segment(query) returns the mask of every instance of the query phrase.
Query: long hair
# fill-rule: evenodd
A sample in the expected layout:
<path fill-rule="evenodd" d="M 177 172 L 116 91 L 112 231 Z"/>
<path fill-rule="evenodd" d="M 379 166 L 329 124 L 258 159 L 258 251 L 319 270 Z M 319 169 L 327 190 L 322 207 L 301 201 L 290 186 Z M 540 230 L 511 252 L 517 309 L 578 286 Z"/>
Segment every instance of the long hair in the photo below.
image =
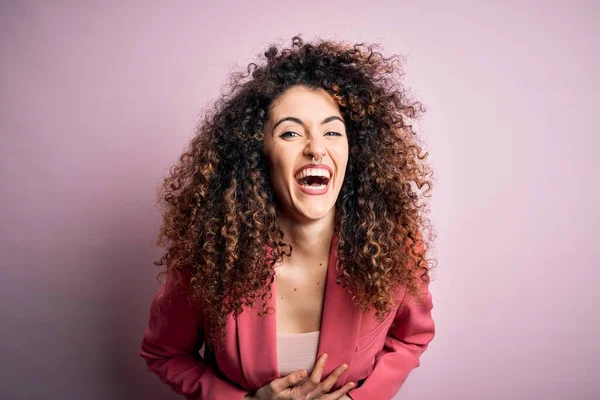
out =
<path fill-rule="evenodd" d="M 404 74 L 399 56 L 383 57 L 376 44 L 367 45 L 321 40 L 306 44 L 299 35 L 293 37 L 290 49 L 271 44 L 257 63 L 250 63 L 246 71 L 233 72 L 223 94 L 203 116 L 190 143 L 159 189 L 158 196 L 163 218 L 157 244 L 166 247 L 166 253 L 154 264 L 166 266 L 159 274 L 174 273 L 189 284 L 190 301 L 200 303 L 209 325 L 204 341 L 210 349 L 224 338 L 224 328 L 228 314 L 240 315 L 244 306 L 253 306 L 255 301 L 262 300 L 262 316 L 267 312 L 266 296 L 274 280 L 274 266 L 292 251 L 277 223 L 278 211 L 266 160 L 262 154 L 263 129 L 268 117 L 269 106 L 288 88 L 295 85 L 324 89 L 335 99 L 345 120 L 349 145 L 349 155 L 345 179 L 336 203 L 335 231 L 338 238 L 338 283 L 348 290 L 354 303 L 363 313 L 375 308 L 377 318 L 382 319 L 397 301 L 396 291 L 401 287 L 420 301 L 420 284 L 429 281 L 430 260 L 426 258 L 434 234 L 427 217 L 428 207 L 424 199 L 432 188 L 432 170 L 411 122 L 417 120 L 425 110 L 421 103 L 411 100 L 400 79 Z M 266 244 L 272 249 L 267 255 Z"/>

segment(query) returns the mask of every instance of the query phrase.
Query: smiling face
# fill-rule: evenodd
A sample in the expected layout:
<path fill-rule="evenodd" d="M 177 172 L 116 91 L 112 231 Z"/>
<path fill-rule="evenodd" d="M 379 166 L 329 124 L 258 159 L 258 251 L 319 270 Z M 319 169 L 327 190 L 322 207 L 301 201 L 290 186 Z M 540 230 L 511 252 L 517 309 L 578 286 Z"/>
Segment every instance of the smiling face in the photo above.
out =
<path fill-rule="evenodd" d="M 293 86 L 286 90 L 273 104 L 269 110 L 269 117 L 264 130 L 263 151 L 268 161 L 271 181 L 281 212 L 297 220 L 316 220 L 335 212 L 335 203 L 343 183 L 348 157 L 348 142 L 343 118 L 334 99 L 323 89 L 310 89 L 303 86 Z"/>

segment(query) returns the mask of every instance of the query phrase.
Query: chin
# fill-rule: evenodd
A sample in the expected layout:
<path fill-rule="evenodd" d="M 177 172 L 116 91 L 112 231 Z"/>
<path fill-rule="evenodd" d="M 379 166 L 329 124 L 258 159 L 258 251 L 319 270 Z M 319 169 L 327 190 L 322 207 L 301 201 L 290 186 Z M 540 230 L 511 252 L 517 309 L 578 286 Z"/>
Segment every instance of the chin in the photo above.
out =
<path fill-rule="evenodd" d="M 318 220 L 327 217 L 331 213 L 332 213 L 334 209 L 334 204 L 330 207 L 316 208 L 307 209 L 297 208 L 296 214 L 308 220 Z"/>

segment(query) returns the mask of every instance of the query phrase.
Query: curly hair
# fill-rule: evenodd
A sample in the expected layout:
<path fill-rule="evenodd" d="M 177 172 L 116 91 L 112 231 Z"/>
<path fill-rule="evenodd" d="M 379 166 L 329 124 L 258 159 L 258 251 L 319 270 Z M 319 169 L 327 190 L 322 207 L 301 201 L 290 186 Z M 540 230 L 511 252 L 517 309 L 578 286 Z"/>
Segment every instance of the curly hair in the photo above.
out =
<path fill-rule="evenodd" d="M 233 71 L 226 86 L 227 90 L 204 115 L 197 125 L 194 136 L 158 191 L 159 204 L 163 209 L 163 219 L 157 243 L 168 250 L 155 265 L 167 265 L 157 276 L 174 272 L 181 279 L 184 272 L 189 288 L 190 301 L 201 305 L 210 326 L 204 338 L 209 349 L 224 338 L 224 327 L 229 314 L 239 315 L 245 306 L 253 306 L 259 295 L 262 300 L 261 316 L 268 312 L 266 298 L 274 279 L 276 265 L 293 252 L 277 222 L 278 210 L 266 160 L 262 152 L 263 132 L 270 106 L 285 90 L 295 85 L 325 89 L 336 102 L 346 122 L 349 148 L 346 176 L 336 203 L 335 231 L 338 238 L 338 283 L 348 290 L 354 303 L 363 313 L 374 307 L 377 319 L 382 320 L 398 299 L 394 294 L 402 286 L 420 301 L 419 288 L 422 282 L 429 282 L 430 259 L 425 258 L 434 234 L 427 216 L 428 206 L 421 198 L 429 197 L 433 174 L 411 121 L 420 117 L 425 110 L 420 102 L 411 100 L 399 80 L 404 75 L 398 55 L 385 58 L 378 50 L 379 44 L 350 44 L 319 39 L 307 44 L 296 34 L 289 49 L 272 43 L 264 53 L 265 63 L 250 63 L 246 71 Z"/>

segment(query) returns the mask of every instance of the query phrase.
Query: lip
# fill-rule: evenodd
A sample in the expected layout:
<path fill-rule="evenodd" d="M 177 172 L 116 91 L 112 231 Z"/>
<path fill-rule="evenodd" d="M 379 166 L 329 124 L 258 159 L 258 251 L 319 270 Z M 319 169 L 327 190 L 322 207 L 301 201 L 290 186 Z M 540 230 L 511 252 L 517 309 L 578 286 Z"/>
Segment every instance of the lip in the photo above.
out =
<path fill-rule="evenodd" d="M 294 176 L 294 177 L 300 172 L 306 169 L 311 168 L 318 168 L 327 169 L 329 172 L 332 179 L 333 177 L 333 172 L 332 168 L 325 164 L 314 164 L 310 163 L 301 167 L 297 170 L 295 171 Z"/>
<path fill-rule="evenodd" d="M 311 195 L 322 195 L 327 193 L 333 179 L 333 172 L 331 168 L 325 164 L 314 164 L 310 163 L 305 165 L 301 167 L 294 173 L 294 177 L 293 179 L 299 190 L 306 194 Z M 328 182 L 325 188 L 318 190 L 314 190 L 306 188 L 299 184 L 295 177 L 297 174 L 307 168 L 320 168 L 325 169 L 329 171 L 331 177 Z"/>

